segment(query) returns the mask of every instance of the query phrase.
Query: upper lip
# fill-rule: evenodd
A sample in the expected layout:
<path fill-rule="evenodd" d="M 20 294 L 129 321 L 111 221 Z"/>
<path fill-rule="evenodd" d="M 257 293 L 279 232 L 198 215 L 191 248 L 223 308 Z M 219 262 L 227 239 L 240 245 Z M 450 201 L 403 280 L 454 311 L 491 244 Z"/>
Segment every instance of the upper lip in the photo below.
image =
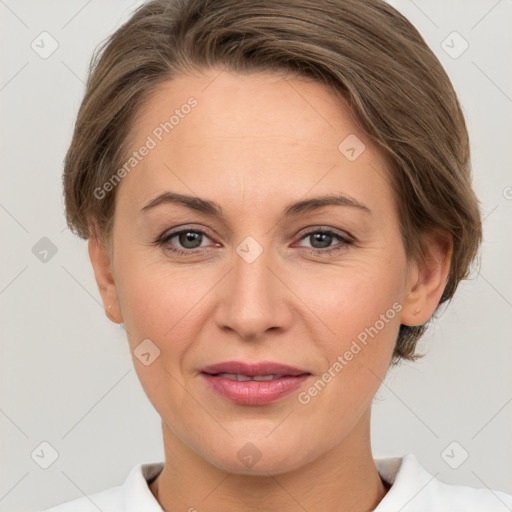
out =
<path fill-rule="evenodd" d="M 306 370 L 279 363 L 263 361 L 259 362 L 228 361 L 207 366 L 202 368 L 201 372 L 213 375 L 222 373 L 237 374 L 243 375 L 251 377 L 256 376 L 278 375 L 287 376 L 296 376 L 311 373 Z"/>

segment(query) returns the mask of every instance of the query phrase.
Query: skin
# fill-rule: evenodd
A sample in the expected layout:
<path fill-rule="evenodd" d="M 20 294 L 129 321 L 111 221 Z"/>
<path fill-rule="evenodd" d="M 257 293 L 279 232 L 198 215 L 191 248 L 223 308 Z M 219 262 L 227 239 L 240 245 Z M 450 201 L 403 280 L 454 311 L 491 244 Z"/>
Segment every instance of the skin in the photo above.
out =
<path fill-rule="evenodd" d="M 148 367 L 134 357 L 134 365 L 147 396 L 161 417 L 165 454 L 165 468 L 151 488 L 164 510 L 201 510 L 366 511 L 375 508 L 389 490 L 377 474 L 370 447 L 371 404 L 389 365 L 400 324 L 418 325 L 427 321 L 437 306 L 444 287 L 449 266 L 450 243 L 439 236 L 428 236 L 429 256 L 420 264 L 407 257 L 402 243 L 395 203 L 382 156 L 356 125 L 345 103 L 317 82 L 265 73 L 235 74 L 215 68 L 194 76 L 180 76 L 166 83 L 144 107 L 133 126 L 133 150 L 141 146 L 157 125 L 194 95 L 199 104 L 118 185 L 111 245 L 105 248 L 94 238 L 88 244 L 97 282 L 110 320 L 125 324 L 132 353 L 143 340 L 151 339 L 161 353 Z M 305 369 L 312 374 L 298 391 L 266 406 L 235 405 L 210 390 L 198 373 L 203 366 L 228 360 L 275 361 Z M 396 303 L 402 308 L 307 405 L 297 401 L 298 392 L 307 390 L 350 346 L 359 333 L 374 323 Z M 175 204 L 163 204 L 142 212 L 147 203 L 166 190 L 217 202 L 223 210 L 222 218 Z M 292 202 L 332 193 L 347 195 L 368 207 L 369 212 L 352 206 L 329 205 L 285 219 L 284 208 Z M 163 246 L 154 243 L 162 234 L 183 226 L 192 230 L 205 229 L 201 254 L 175 255 L 169 248 L 187 249 L 177 236 Z M 353 163 L 338 150 L 338 144 L 353 133 L 367 146 Z M 264 251 L 254 262 L 248 264 L 235 250 L 248 235 L 254 238 Z M 327 247 L 339 249 L 331 254 L 310 234 L 327 227 L 352 239 L 349 245 L 334 237 Z M 236 455 L 247 442 L 254 444 L 262 458 L 249 468 Z"/>

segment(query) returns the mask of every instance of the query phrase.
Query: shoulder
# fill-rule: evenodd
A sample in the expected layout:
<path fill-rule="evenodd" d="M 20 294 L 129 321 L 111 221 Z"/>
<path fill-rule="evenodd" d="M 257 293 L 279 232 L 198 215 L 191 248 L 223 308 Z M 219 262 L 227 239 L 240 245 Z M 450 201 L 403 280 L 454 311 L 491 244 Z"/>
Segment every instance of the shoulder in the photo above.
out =
<path fill-rule="evenodd" d="M 383 479 L 393 485 L 374 512 L 395 512 L 399 510 L 403 512 L 424 512 L 428 511 L 445 512 L 463 511 L 468 512 L 506 512 L 512 510 L 512 495 L 503 492 L 490 489 L 479 489 L 468 486 L 447 484 L 440 481 L 422 467 L 414 455 L 410 454 L 400 458 L 378 459 L 374 460 L 378 470 Z"/>
<path fill-rule="evenodd" d="M 163 467 L 163 463 L 159 462 L 154 463 L 140 464 L 132 469 L 123 484 L 112 488 L 76 499 L 59 505 L 41 512 L 98 512 L 99 509 L 103 512 L 132 512 L 143 510 L 146 512 L 161 512 L 161 508 L 149 489 L 148 482 L 152 479 L 157 476 Z"/>
<path fill-rule="evenodd" d="M 504 512 L 512 510 L 512 495 L 500 491 L 484 488 L 475 488 L 467 486 L 446 484 L 437 480 L 434 480 L 431 496 L 432 506 L 440 510 L 442 506 L 451 510 L 463 510 L 469 512 Z"/>

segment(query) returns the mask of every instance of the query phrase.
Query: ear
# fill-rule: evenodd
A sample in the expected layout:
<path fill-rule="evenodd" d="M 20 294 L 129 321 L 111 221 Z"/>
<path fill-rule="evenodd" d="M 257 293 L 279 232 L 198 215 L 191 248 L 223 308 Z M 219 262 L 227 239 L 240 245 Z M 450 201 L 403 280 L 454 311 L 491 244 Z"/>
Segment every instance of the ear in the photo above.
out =
<path fill-rule="evenodd" d="M 426 323 L 431 317 L 438 305 L 445 288 L 450 266 L 453 247 L 452 237 L 448 234 L 430 233 L 423 236 L 423 245 L 426 249 L 426 253 L 421 261 L 410 261 L 406 295 L 401 313 L 401 323 L 410 326 L 417 326 Z"/>
<path fill-rule="evenodd" d="M 111 259 L 105 246 L 101 243 L 97 237 L 90 237 L 88 244 L 88 249 L 89 255 L 93 268 L 98 288 L 104 304 L 106 316 L 113 322 L 118 324 L 122 324 L 123 320 L 119 305 L 114 277 L 112 272 Z"/>

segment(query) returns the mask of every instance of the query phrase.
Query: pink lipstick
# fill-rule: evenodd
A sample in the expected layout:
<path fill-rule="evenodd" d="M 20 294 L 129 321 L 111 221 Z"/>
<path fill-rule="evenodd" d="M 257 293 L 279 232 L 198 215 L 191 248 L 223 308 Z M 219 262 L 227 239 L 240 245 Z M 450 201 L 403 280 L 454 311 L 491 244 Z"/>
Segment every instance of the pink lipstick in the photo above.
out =
<path fill-rule="evenodd" d="M 211 389 L 228 400 L 241 405 L 265 405 L 275 402 L 298 388 L 311 374 L 306 370 L 278 363 L 268 362 L 248 363 L 237 361 L 229 361 L 208 366 L 201 369 L 201 374 Z"/>

